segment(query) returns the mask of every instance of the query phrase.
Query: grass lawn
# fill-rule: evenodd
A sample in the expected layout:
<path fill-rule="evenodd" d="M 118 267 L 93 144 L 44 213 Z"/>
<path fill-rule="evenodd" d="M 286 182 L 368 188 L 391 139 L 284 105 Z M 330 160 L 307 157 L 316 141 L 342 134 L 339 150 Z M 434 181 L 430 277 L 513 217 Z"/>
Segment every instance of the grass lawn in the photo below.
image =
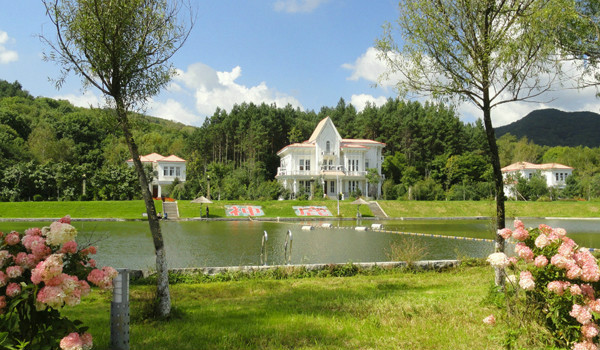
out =
<path fill-rule="evenodd" d="M 131 201 L 41 202 L 0 202 L 0 218 L 57 218 L 68 214 L 75 218 L 100 218 L 141 219 L 145 208 L 143 201 L 139 200 Z M 379 204 L 390 217 L 469 217 L 480 216 L 495 217 L 495 201 L 390 201 L 380 200 Z M 506 217 L 600 217 L 600 202 L 518 202 L 510 201 L 506 203 Z M 294 214 L 293 206 L 326 206 L 335 218 L 337 214 L 337 201 L 333 200 L 309 201 L 216 201 L 209 205 L 211 218 L 225 217 L 225 205 L 249 205 L 262 206 L 266 218 L 286 217 L 299 218 Z M 205 215 L 206 205 L 193 204 L 188 200 L 179 200 L 178 205 L 181 218 L 197 218 L 200 214 Z M 352 200 L 340 201 L 340 217 L 351 218 L 356 217 L 356 205 L 350 204 Z M 365 205 L 361 205 L 359 209 L 363 217 L 373 217 L 372 211 Z M 162 201 L 155 201 L 157 212 L 162 212 Z"/>
<path fill-rule="evenodd" d="M 254 279 L 239 281 L 170 285 L 176 317 L 168 321 L 144 320 L 141 312 L 140 300 L 152 298 L 152 286 L 132 286 L 130 341 L 131 349 L 461 349 L 500 349 L 501 327 L 485 326 L 481 320 L 494 309 L 481 304 L 494 277 L 491 267 L 466 267 L 443 272 L 411 272 L 388 271 L 373 275 L 359 275 L 351 277 L 316 277 L 300 279 Z M 109 337 L 110 294 L 95 291 L 78 306 L 64 309 L 69 317 L 80 319 L 89 327 L 94 337 L 95 349 L 108 349 Z"/>

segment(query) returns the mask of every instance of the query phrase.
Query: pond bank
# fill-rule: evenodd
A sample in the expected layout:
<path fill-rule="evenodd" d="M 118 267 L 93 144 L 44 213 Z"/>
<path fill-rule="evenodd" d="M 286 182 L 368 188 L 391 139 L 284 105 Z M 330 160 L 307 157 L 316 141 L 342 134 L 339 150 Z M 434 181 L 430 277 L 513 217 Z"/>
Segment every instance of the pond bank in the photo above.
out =
<path fill-rule="evenodd" d="M 356 221 L 356 218 L 324 217 L 226 217 L 206 218 L 194 217 L 192 218 L 185 218 L 171 219 L 165 220 L 170 222 L 189 221 L 249 221 L 272 222 L 293 222 L 316 221 Z M 390 217 L 386 218 L 364 217 L 360 220 L 371 221 L 419 221 L 434 220 L 438 221 L 445 220 L 494 220 L 496 217 L 480 216 L 460 216 L 458 217 Z M 522 220 L 571 220 L 600 221 L 600 217 L 547 217 L 525 216 L 506 218 L 507 222 L 517 219 Z M 80 222 L 138 222 L 147 221 L 147 219 L 107 218 L 76 218 L 72 217 L 70 220 Z M 53 218 L 0 218 L 0 222 L 51 222 L 61 219 L 58 217 Z"/>

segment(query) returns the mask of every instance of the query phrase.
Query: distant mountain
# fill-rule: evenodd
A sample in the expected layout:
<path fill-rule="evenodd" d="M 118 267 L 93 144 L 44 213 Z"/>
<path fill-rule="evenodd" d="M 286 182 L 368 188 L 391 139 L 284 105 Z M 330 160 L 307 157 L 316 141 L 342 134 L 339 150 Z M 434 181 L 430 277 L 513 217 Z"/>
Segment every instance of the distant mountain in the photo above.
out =
<path fill-rule="evenodd" d="M 531 112 L 523 118 L 517 121 L 507 125 L 495 128 L 496 137 L 500 137 L 505 134 L 509 133 L 515 136 L 519 139 L 525 136 L 534 143 L 538 145 L 555 146 L 569 146 L 573 147 L 581 145 L 591 147 L 600 147 L 600 114 L 592 112 L 566 112 L 555 109 L 544 109 Z"/>

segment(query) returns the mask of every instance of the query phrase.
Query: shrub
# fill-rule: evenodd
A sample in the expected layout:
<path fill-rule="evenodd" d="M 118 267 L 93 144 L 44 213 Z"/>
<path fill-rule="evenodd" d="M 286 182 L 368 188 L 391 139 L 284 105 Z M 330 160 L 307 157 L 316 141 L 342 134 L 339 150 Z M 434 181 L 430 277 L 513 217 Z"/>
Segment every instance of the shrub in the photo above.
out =
<path fill-rule="evenodd" d="M 526 230 L 522 222 L 516 219 L 513 230 L 507 229 L 499 230 L 498 234 L 506 238 L 512 237 L 517 242 L 515 250 L 516 257 L 509 258 L 503 253 L 495 253 L 489 256 L 488 260 L 494 267 L 509 268 L 515 274 L 507 277 L 507 285 L 504 293 L 508 302 L 507 309 L 514 331 L 524 327 L 514 322 L 518 315 L 525 315 L 522 319 L 535 320 L 546 328 L 557 346 L 572 346 L 572 349 L 597 349 L 595 344 L 598 340 L 600 312 L 600 299 L 597 299 L 597 291 L 600 284 L 600 269 L 596 259 L 586 248 L 581 248 L 571 239 L 567 237 L 564 229 L 554 229 L 542 223 L 539 227 Z"/>
<path fill-rule="evenodd" d="M 109 267 L 96 269 L 94 260 L 88 256 L 95 253 L 95 247 L 80 248 L 74 240 L 77 233 L 75 227 L 71 226 L 69 217 L 65 217 L 47 227 L 27 229 L 23 235 L 15 231 L 6 234 L 0 233 L 0 339 L 2 348 L 23 347 L 27 349 L 64 349 L 68 348 L 87 349 L 92 348 L 92 338 L 80 321 L 73 321 L 61 316 L 59 310 L 66 305 L 71 306 L 79 304 L 81 297 L 89 293 L 90 287 L 86 280 L 105 289 L 110 289 L 117 272 Z"/>

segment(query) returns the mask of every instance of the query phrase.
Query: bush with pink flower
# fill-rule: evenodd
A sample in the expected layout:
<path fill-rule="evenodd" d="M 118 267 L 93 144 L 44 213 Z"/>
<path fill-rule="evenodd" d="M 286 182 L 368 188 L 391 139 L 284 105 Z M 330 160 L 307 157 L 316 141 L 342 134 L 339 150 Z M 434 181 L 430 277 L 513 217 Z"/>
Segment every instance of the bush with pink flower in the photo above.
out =
<path fill-rule="evenodd" d="M 512 298 L 513 303 L 508 307 L 509 311 L 519 300 L 524 301 L 530 315 L 529 320 L 534 319 L 533 315 L 537 314 L 539 322 L 547 329 L 554 339 L 554 345 L 567 346 L 574 350 L 585 349 L 598 349 L 600 313 L 600 269 L 597 260 L 588 249 L 580 247 L 571 239 L 567 237 L 564 229 L 555 229 L 543 224 L 536 228 L 526 229 L 521 221 L 516 220 L 513 231 L 506 229 L 497 232 L 504 237 L 510 237 L 515 243 L 515 255 L 519 258 L 510 264 L 498 257 L 501 253 L 493 253 L 488 260 L 492 266 L 510 268 L 519 278 L 512 284 L 510 279 L 504 292 L 507 298 Z"/>
<path fill-rule="evenodd" d="M 48 227 L 27 229 L 24 234 L 13 231 L 7 234 L 0 233 L 0 335 L 6 336 L 1 345 L 8 347 L 26 344 L 25 349 L 92 349 L 92 337 L 80 321 L 72 321 L 60 315 L 61 307 L 78 305 L 82 297 L 87 295 L 91 289 L 89 283 L 108 290 L 112 289 L 112 280 L 118 273 L 111 267 L 96 268 L 94 260 L 89 257 L 97 252 L 94 246 L 80 248 L 75 241 L 77 230 L 70 223 L 70 217 L 66 216 Z"/>

